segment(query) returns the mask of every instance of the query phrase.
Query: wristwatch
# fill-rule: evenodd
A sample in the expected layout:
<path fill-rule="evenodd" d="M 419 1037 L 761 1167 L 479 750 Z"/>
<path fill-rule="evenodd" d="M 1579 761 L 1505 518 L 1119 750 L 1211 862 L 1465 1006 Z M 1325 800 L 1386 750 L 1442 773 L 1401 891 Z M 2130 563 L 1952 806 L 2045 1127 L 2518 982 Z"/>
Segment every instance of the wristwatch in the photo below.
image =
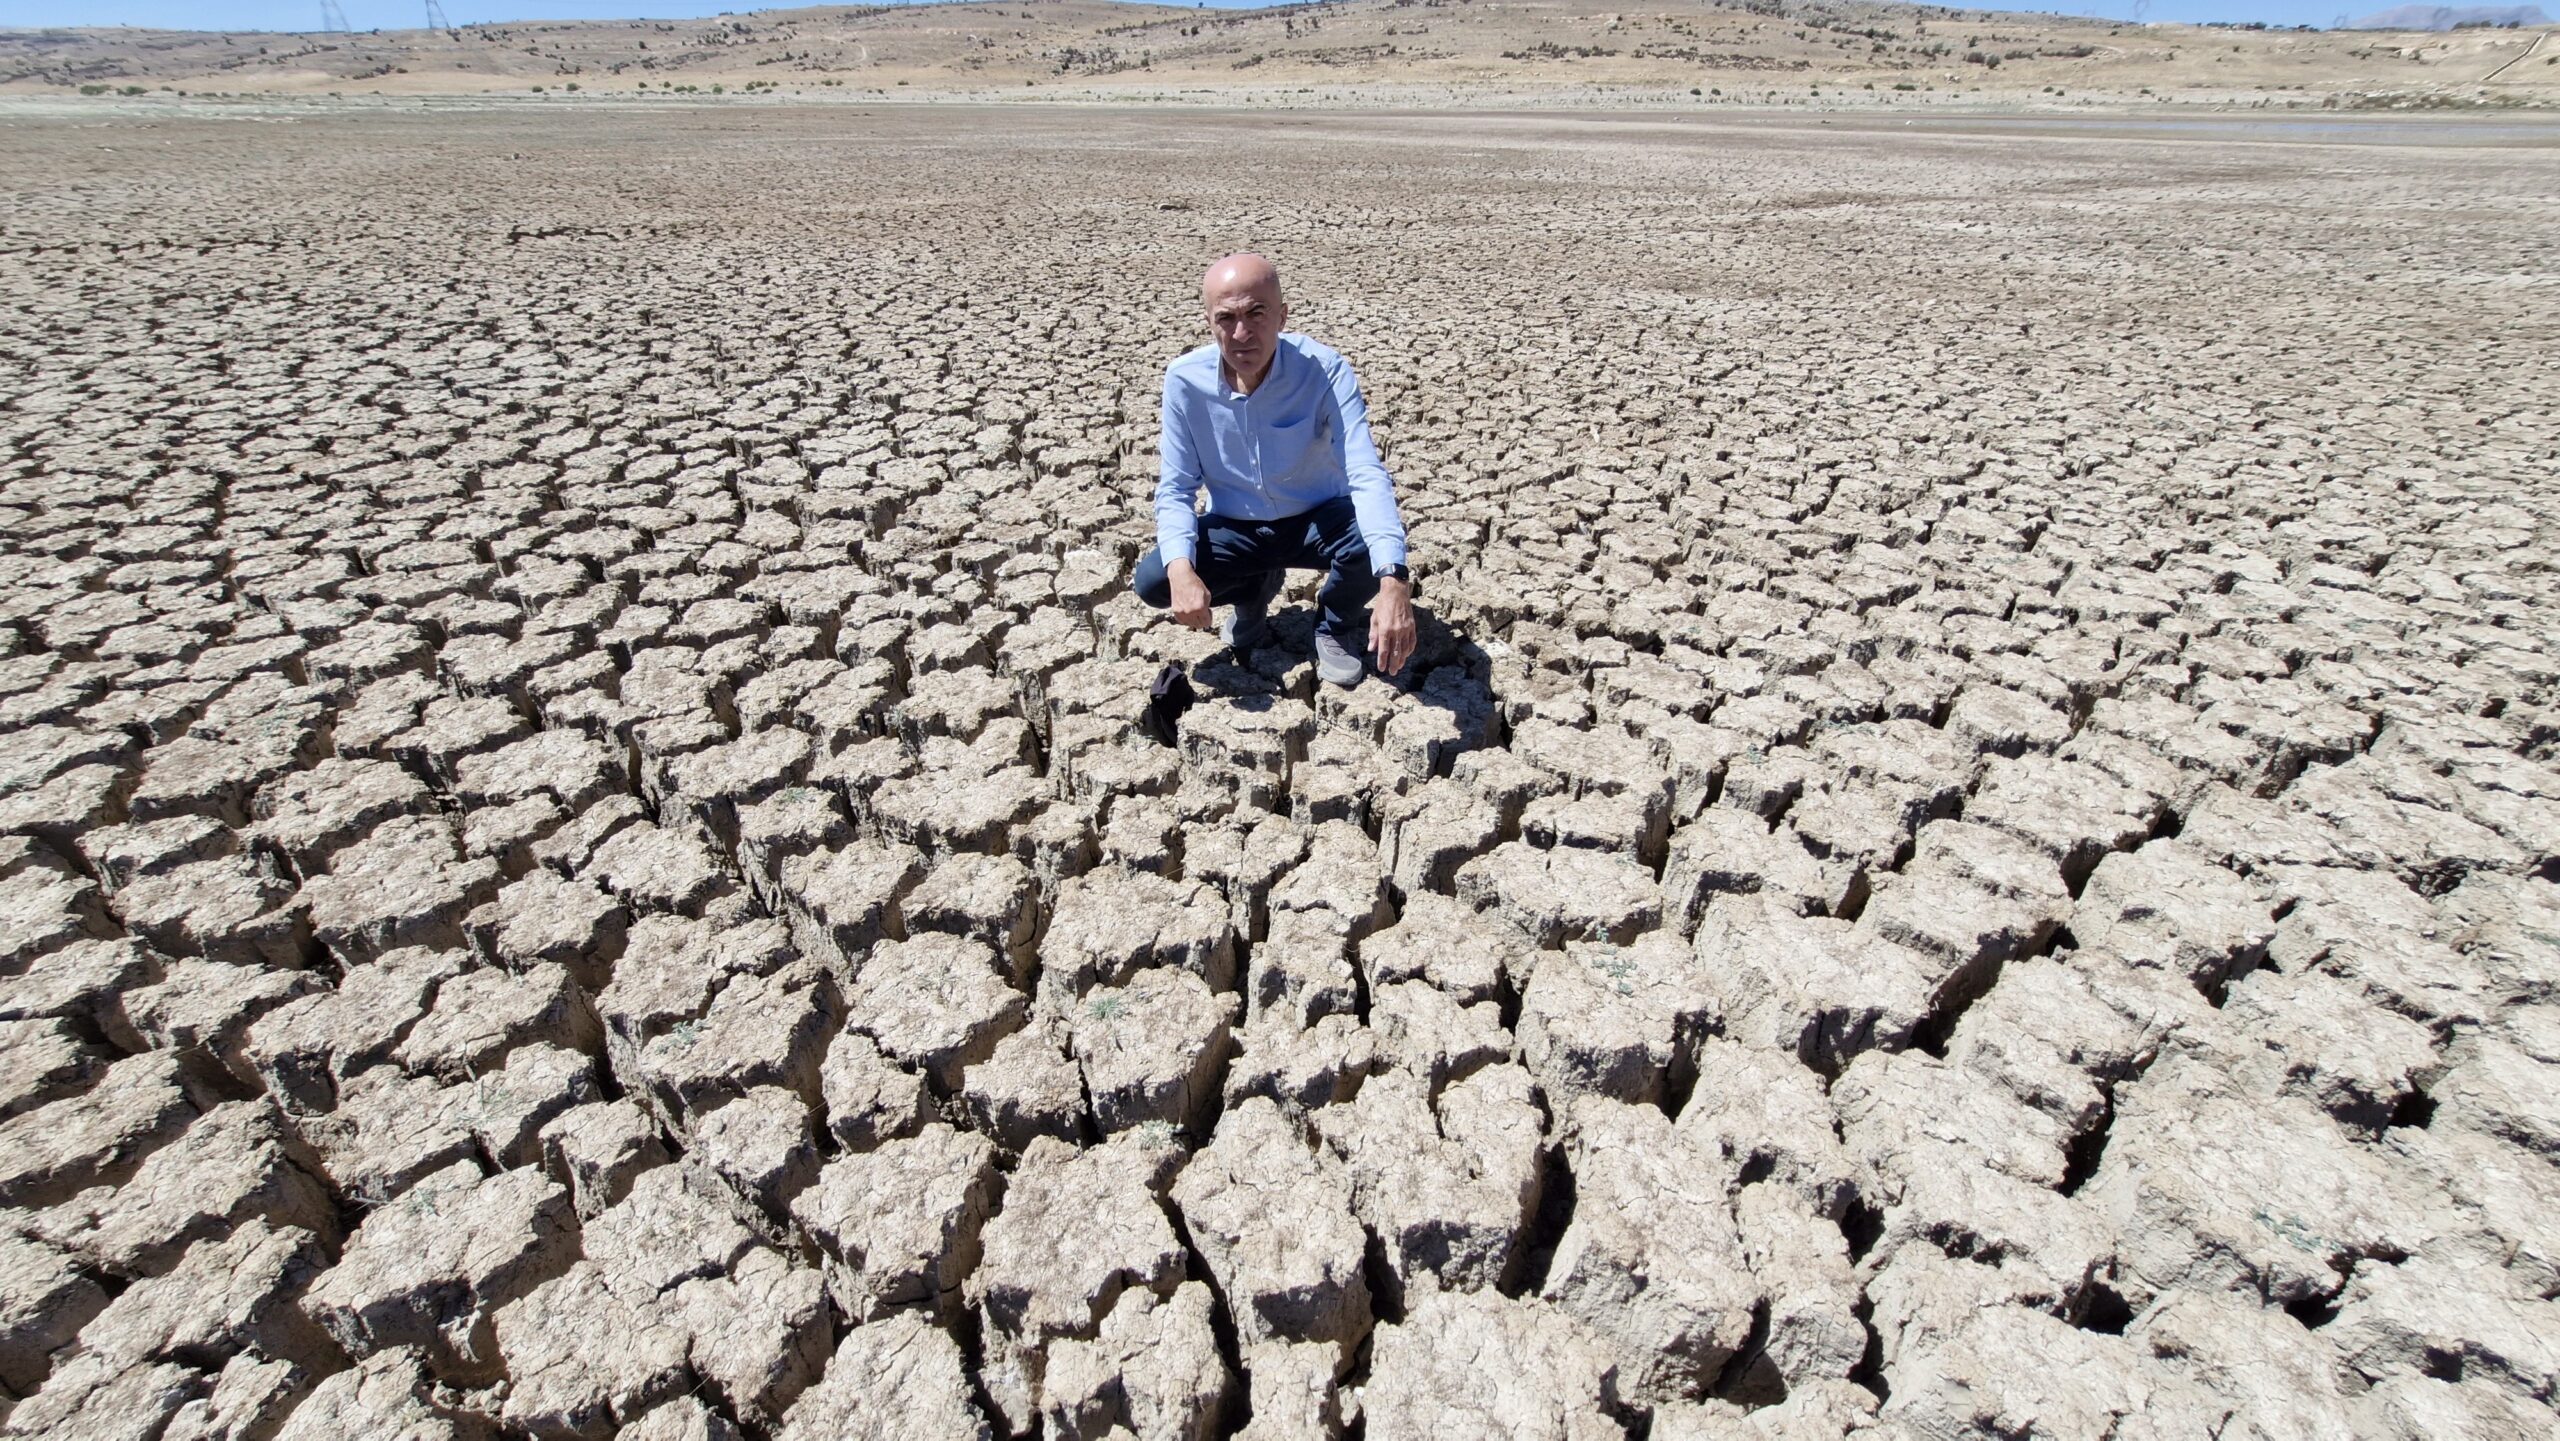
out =
<path fill-rule="evenodd" d="M 1410 584 L 1412 579 L 1409 565 L 1398 563 L 1377 570 L 1375 574 L 1378 579 L 1392 578 Z"/>

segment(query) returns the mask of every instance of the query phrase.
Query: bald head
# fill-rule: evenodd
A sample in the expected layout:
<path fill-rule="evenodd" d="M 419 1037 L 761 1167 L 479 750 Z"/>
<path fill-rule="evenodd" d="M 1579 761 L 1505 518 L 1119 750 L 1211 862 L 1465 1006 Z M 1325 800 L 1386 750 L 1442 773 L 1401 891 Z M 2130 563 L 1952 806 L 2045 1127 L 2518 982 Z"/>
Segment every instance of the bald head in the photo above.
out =
<path fill-rule="evenodd" d="M 1266 374 L 1288 314 L 1276 267 L 1260 254 L 1244 253 L 1224 257 L 1209 268 L 1202 281 L 1203 308 L 1232 383 L 1249 394 Z"/>
<path fill-rule="evenodd" d="M 1280 296 L 1280 278 L 1276 267 L 1263 255 L 1248 252 L 1227 256 L 1212 264 L 1204 275 L 1202 286 L 1204 306 L 1213 312 L 1219 298 L 1239 293 L 1266 291 L 1275 302 Z"/>

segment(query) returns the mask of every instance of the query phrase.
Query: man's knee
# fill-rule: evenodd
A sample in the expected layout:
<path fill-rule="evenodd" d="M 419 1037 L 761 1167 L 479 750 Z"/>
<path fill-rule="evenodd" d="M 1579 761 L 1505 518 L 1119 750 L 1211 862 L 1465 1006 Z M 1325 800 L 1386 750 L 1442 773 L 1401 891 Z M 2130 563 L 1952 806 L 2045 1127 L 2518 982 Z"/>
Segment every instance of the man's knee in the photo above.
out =
<path fill-rule="evenodd" d="M 1326 599 L 1333 603 L 1354 608 L 1365 606 L 1376 593 L 1378 586 L 1369 551 L 1365 543 L 1355 534 L 1348 544 L 1330 548 L 1331 570 L 1324 589 Z"/>
<path fill-rule="evenodd" d="M 1162 609 L 1170 606 L 1170 584 L 1164 563 L 1158 550 L 1151 547 L 1139 560 L 1132 578 L 1132 589 L 1139 599 L 1150 607 Z"/>
<path fill-rule="evenodd" d="M 1331 598 L 1353 606 L 1365 605 L 1377 592 L 1378 584 L 1366 547 L 1362 545 L 1349 555 L 1339 558 L 1325 588 Z"/>
<path fill-rule="evenodd" d="M 1313 515 L 1316 538 L 1325 557 L 1336 569 L 1367 571 L 1369 564 L 1368 550 L 1355 507 L 1349 498 L 1341 497 L 1324 503 Z"/>

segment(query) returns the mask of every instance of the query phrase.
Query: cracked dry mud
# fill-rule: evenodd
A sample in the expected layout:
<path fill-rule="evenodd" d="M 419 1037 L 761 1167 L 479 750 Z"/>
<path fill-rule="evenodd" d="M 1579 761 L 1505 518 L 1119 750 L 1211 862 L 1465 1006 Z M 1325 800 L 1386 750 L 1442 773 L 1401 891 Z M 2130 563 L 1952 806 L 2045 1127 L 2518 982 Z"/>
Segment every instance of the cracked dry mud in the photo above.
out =
<path fill-rule="evenodd" d="M 2500 1436 L 2550 1430 L 2560 1389 L 2560 710 L 2554 707 L 2555 292 L 2501 281 L 2548 262 L 2553 151 L 2177 143 L 2032 132 L 922 109 L 883 113 L 313 115 L 12 126 L 0 355 L 0 1430 L 42 1437 L 1041 1437 Z M 1281 258 L 1303 325 L 1357 360 L 1410 522 L 1426 619 L 1406 684 L 1315 685 L 1303 578 L 1279 607 L 1280 645 L 1237 659 L 1137 604 L 1162 360 L 1191 343 L 1200 264 L 1247 242 Z M 1171 749 L 1138 729 L 1147 678 L 1179 658 L 1203 694 Z"/>

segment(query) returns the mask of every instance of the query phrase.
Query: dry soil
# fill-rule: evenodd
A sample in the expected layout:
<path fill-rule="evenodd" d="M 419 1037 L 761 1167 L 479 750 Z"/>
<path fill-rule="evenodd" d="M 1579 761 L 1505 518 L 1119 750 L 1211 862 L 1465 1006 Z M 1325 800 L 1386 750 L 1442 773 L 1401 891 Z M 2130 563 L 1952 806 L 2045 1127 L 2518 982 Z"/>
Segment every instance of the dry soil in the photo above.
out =
<path fill-rule="evenodd" d="M 2534 126 L 2387 119 L 2172 124 L 882 107 L 16 107 L 0 134 L 0 1241 L 0 1430 L 42 1437 L 1467 1437 L 2517 1435 L 2549 1430 L 2560 1385 L 2560 720 L 2554 640 L 2560 151 Z M 1237 657 L 1138 604 L 1162 364 L 1199 339 L 1199 269 L 1246 244 L 1279 259 L 1300 326 L 1356 362 L 1410 525 L 1425 627 L 1411 674 L 1322 689 L 1306 654 L 1311 577 L 1282 599 L 1277 644 Z M 1168 749 L 1138 724 L 1148 680 L 1178 659 L 1202 693 Z"/>

